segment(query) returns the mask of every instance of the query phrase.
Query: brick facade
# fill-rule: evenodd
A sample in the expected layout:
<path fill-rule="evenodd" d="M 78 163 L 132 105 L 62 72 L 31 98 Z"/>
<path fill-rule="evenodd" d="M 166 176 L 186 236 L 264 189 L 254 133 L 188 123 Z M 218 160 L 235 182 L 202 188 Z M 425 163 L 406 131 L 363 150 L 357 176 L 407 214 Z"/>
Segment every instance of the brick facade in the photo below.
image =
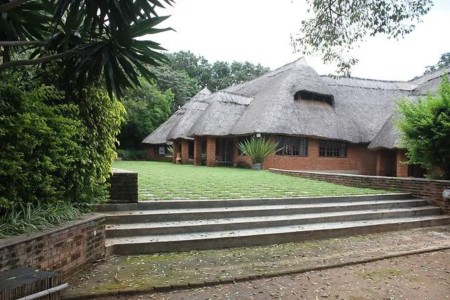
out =
<path fill-rule="evenodd" d="M 207 143 L 206 150 L 206 165 L 209 166 L 215 166 L 216 164 L 216 139 L 217 138 L 208 136 L 206 139 L 206 145 Z"/>
<path fill-rule="evenodd" d="M 79 220 L 69 222 L 62 226 L 42 232 L 30 234 L 24 234 L 0 241 L 0 272 L 7 271 L 19 267 L 30 267 L 45 270 L 60 271 L 66 277 L 76 272 L 79 268 L 88 263 L 91 263 L 105 256 L 105 220 L 103 215 L 97 214 L 90 214 L 83 217 Z"/>
<path fill-rule="evenodd" d="M 309 139 L 308 144 L 308 156 L 304 157 L 298 156 L 289 156 L 273 155 L 266 158 L 263 167 L 267 169 L 273 168 L 291 170 L 303 170 L 326 171 L 338 172 L 369 175 L 375 175 L 377 160 L 377 153 L 368 149 L 366 144 L 348 144 L 346 157 L 323 157 L 319 156 L 319 140 L 315 139 Z M 234 159 L 234 164 L 238 164 L 242 162 L 251 164 L 249 157 L 239 155 L 236 147 Z"/>
<path fill-rule="evenodd" d="M 433 204 L 442 208 L 448 213 L 450 213 L 450 201 L 445 200 L 442 196 L 443 189 L 450 189 L 450 181 L 446 180 L 432 180 L 420 178 L 411 178 L 368 176 L 345 174 L 322 173 L 316 172 L 296 171 L 288 170 L 272 169 L 269 171 L 276 173 L 330 182 L 349 186 L 360 187 L 407 192 L 411 193 L 414 196 L 431 200 Z"/>
<path fill-rule="evenodd" d="M 181 143 L 181 163 L 184 164 L 188 163 L 189 159 L 189 144 L 188 140 L 181 140 L 180 145 Z"/>
<path fill-rule="evenodd" d="M 108 180 L 110 185 L 110 189 L 109 194 L 110 194 L 110 198 L 108 202 L 113 203 L 136 203 L 138 200 L 138 173 L 130 171 L 123 170 L 117 169 L 113 169 L 112 176 Z"/>

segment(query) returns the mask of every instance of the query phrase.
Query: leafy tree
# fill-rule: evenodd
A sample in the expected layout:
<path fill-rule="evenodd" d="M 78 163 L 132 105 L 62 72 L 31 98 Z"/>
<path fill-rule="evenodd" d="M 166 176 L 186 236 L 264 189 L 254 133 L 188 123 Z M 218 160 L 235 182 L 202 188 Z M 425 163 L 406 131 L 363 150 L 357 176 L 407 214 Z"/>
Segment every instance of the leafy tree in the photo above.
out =
<path fill-rule="evenodd" d="M 174 96 L 170 89 L 163 93 L 158 89 L 156 85 L 146 82 L 142 82 L 142 86 L 138 88 L 128 91 L 123 98 L 122 103 L 124 104 L 127 114 L 126 120 L 122 127 L 121 132 L 118 137 L 121 148 L 138 148 L 144 138 L 166 120 L 170 115 L 173 100 Z"/>
<path fill-rule="evenodd" d="M 208 86 L 208 82 L 211 75 L 211 66 L 207 59 L 202 56 L 197 56 L 189 51 L 181 51 L 177 52 L 168 54 L 168 59 L 169 57 L 171 67 L 175 70 L 184 72 L 191 78 L 196 79 L 199 86 L 202 87 Z"/>
<path fill-rule="evenodd" d="M 411 164 L 418 164 L 429 170 L 437 168 L 441 170 L 443 179 L 450 179 L 450 83 L 447 76 L 442 81 L 438 95 L 429 95 L 426 99 L 422 99 L 416 103 L 412 103 L 406 100 L 399 103 L 399 108 L 402 116 L 397 120 L 396 125 L 399 129 L 401 133 L 401 141 L 402 145 L 407 151 L 407 156 Z"/>
<path fill-rule="evenodd" d="M 437 64 L 431 66 L 427 66 L 425 71 L 424 74 L 428 74 L 441 69 L 448 67 L 450 67 L 450 52 L 449 52 L 442 54 Z"/>
<path fill-rule="evenodd" d="M 121 1 L 99 0 L 94 1 L 80 0 L 0 0 L 0 12 L 2 16 L 2 32 L 0 36 L 0 46 L 2 50 L 3 62 L 0 66 L 0 70 L 26 65 L 32 65 L 57 60 L 64 66 L 64 74 L 63 79 L 67 90 L 73 89 L 75 82 L 79 88 L 83 88 L 90 82 L 103 78 L 110 96 L 114 93 L 120 96 L 125 89 L 140 84 L 139 75 L 149 80 L 155 77 L 144 65 L 158 65 L 167 59 L 156 50 L 163 50 L 158 43 L 148 40 L 141 37 L 169 30 L 168 28 L 160 29 L 155 27 L 168 17 L 159 17 L 155 11 L 156 7 L 164 7 L 163 3 L 171 5 L 174 0 L 125 0 Z M 23 51 L 28 49 L 35 50 L 29 59 L 11 60 L 11 51 Z"/>
<path fill-rule="evenodd" d="M 309 6 L 308 12 L 312 12 L 313 16 L 310 20 L 303 21 L 298 36 L 290 38 L 295 50 L 307 55 L 314 53 L 320 53 L 325 63 L 337 62 L 339 73 L 349 76 L 352 65 L 356 64 L 358 60 L 351 56 L 351 50 L 356 47 L 368 37 L 383 34 L 390 38 L 401 38 L 414 30 L 416 24 L 422 16 L 428 13 L 432 6 L 432 0 L 347 0 L 343 1 L 329 0 L 305 0 Z"/>
<path fill-rule="evenodd" d="M 200 91 L 199 85 L 196 79 L 190 77 L 183 71 L 173 69 L 170 65 L 163 65 L 159 67 L 154 69 L 154 73 L 155 73 L 158 79 L 156 83 L 158 87 L 161 91 L 165 91 L 170 89 L 174 95 L 174 100 L 172 104 L 172 112 L 175 112 L 178 108 L 182 106 L 188 101 L 196 94 Z"/>

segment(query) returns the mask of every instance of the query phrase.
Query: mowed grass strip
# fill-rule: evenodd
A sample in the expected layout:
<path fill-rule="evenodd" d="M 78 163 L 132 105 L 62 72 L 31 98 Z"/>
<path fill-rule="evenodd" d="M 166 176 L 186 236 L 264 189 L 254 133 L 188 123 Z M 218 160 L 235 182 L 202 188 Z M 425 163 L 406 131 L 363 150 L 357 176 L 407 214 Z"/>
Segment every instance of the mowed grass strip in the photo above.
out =
<path fill-rule="evenodd" d="M 384 193 L 384 191 L 362 188 L 349 187 L 330 183 L 270 173 L 269 171 L 262 171 L 224 167 L 211 167 L 187 165 L 177 165 L 165 162 L 133 161 L 115 161 L 114 168 L 123 169 L 138 172 L 139 200 L 171 200 L 194 199 L 231 199 L 254 198 L 276 198 L 322 196 L 357 195 Z"/>

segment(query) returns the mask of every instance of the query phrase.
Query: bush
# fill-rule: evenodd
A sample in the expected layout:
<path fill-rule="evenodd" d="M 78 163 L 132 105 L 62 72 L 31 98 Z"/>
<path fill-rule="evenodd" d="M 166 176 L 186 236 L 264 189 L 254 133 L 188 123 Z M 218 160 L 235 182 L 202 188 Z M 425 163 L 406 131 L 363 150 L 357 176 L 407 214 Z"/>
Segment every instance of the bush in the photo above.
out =
<path fill-rule="evenodd" d="M 124 116 L 123 106 L 116 100 L 110 98 L 104 90 L 94 87 L 89 87 L 77 94 L 76 100 L 70 99 L 55 86 L 27 78 L 23 78 L 23 74 L 10 73 L 0 77 L 0 216 L 20 215 L 18 211 L 26 207 L 49 206 L 58 203 L 62 203 L 84 210 L 104 199 L 107 194 L 105 182 L 111 171 L 112 162 L 116 155 L 115 150 L 116 137 Z"/>
<path fill-rule="evenodd" d="M 443 179 L 450 179 L 450 84 L 446 76 L 442 81 L 438 95 L 430 95 L 425 99 L 420 99 L 416 104 L 405 100 L 399 103 L 399 109 L 401 113 L 401 117 L 396 121 L 396 125 L 399 129 L 401 134 L 401 145 L 407 150 L 406 154 L 411 164 L 418 164 L 429 170 L 435 169 L 439 169 Z M 427 174 L 436 177 L 436 174 Z"/>
<path fill-rule="evenodd" d="M 147 154 L 145 150 L 125 149 L 117 149 L 117 156 L 123 160 L 146 160 L 147 156 Z"/>
<path fill-rule="evenodd" d="M 264 137 L 260 138 L 256 138 L 252 138 L 244 141 L 238 144 L 238 148 L 244 155 L 248 155 L 251 159 L 253 164 L 259 163 L 263 163 L 265 158 L 266 157 L 275 153 L 277 149 L 277 143 L 267 140 Z"/>

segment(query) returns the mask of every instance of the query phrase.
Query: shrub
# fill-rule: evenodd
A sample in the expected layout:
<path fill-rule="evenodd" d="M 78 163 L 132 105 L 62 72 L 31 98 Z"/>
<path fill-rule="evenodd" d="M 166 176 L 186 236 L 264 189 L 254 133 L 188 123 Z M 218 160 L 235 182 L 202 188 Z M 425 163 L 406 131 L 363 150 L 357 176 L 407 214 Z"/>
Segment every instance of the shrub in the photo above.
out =
<path fill-rule="evenodd" d="M 277 149 L 277 143 L 267 140 L 264 137 L 260 138 L 256 138 L 252 138 L 244 141 L 238 144 L 238 148 L 244 155 L 248 155 L 251 159 L 253 164 L 259 163 L 263 163 L 266 157 L 275 153 Z"/>
<path fill-rule="evenodd" d="M 146 160 L 147 156 L 146 152 L 145 150 L 127 149 L 117 149 L 117 156 L 121 158 L 123 160 Z"/>
<path fill-rule="evenodd" d="M 408 162 L 414 164 L 418 164 L 429 170 L 438 168 L 442 172 L 442 176 L 445 180 L 450 178 L 450 84 L 446 76 L 442 81 L 438 94 L 434 95 L 430 95 L 425 99 L 421 99 L 416 103 L 412 103 L 406 100 L 399 102 L 399 109 L 401 113 L 400 118 L 396 120 L 396 125 L 399 129 L 401 134 L 401 145 L 407 150 L 406 154 L 409 160 Z"/>
<path fill-rule="evenodd" d="M 23 78 L 23 74 L 10 73 L 0 78 L 0 215 L 8 216 L 26 207 L 44 206 L 62 202 L 84 210 L 105 198 L 106 194 L 105 182 L 110 173 L 115 151 L 116 136 L 123 120 L 124 112 L 123 106 L 117 100 L 110 98 L 104 90 L 94 87 L 89 87 L 78 93 L 76 98 L 70 99 L 55 86 Z"/>

